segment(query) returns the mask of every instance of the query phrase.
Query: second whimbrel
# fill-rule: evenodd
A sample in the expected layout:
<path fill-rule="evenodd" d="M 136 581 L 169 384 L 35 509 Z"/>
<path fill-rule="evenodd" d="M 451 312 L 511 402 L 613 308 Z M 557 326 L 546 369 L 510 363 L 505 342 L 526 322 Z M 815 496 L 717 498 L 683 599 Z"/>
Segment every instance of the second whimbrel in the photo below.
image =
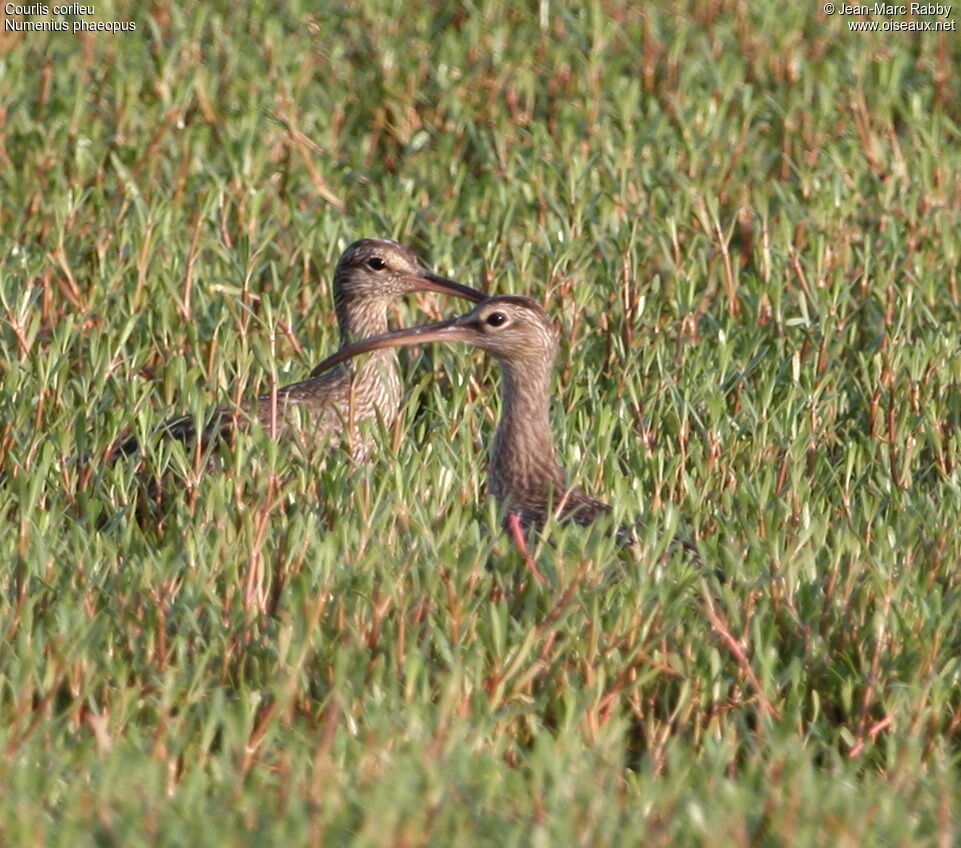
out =
<path fill-rule="evenodd" d="M 348 366 L 326 374 L 327 367 L 315 369 L 308 379 L 286 386 L 235 408 L 221 407 L 213 413 L 200 435 L 204 442 L 248 420 L 257 420 L 274 435 L 287 431 L 293 411 L 305 411 L 310 421 L 306 435 L 319 443 L 337 443 L 345 436 L 356 459 L 363 459 L 370 451 L 370 440 L 358 430 L 361 422 L 379 417 L 387 425 L 397 417 L 402 391 L 395 350 L 383 350 L 359 367 Z M 488 297 L 482 292 L 433 273 L 423 266 L 409 249 L 391 240 L 366 238 L 352 243 L 340 257 L 333 278 L 333 295 L 342 349 L 361 339 L 386 333 L 388 304 L 413 291 L 434 291 L 478 302 Z M 168 420 L 157 428 L 162 435 L 182 441 L 192 441 L 196 436 L 194 421 L 189 415 Z M 115 446 L 108 457 L 110 461 L 135 453 L 140 448 L 137 438 L 128 438 Z"/>
<path fill-rule="evenodd" d="M 497 359 L 502 373 L 502 409 L 490 452 L 489 491 L 504 509 L 506 526 L 538 583 L 546 583 L 527 549 L 525 530 L 543 525 L 551 514 L 586 525 L 610 511 L 610 507 L 570 484 L 556 460 L 549 418 L 550 379 L 557 350 L 556 334 L 552 322 L 542 307 L 529 297 L 509 296 L 490 297 L 465 315 L 445 321 L 388 333 L 346 346 L 317 366 L 314 372 L 318 374 L 360 354 L 394 347 L 416 345 L 438 341 L 464 342 L 483 349 Z"/>

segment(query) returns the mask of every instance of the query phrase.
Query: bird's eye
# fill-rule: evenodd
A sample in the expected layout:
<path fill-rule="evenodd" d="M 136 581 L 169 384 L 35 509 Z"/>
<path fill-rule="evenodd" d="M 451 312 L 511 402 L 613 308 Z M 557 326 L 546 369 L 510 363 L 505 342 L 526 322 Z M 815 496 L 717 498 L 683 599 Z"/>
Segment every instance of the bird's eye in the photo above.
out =
<path fill-rule="evenodd" d="M 508 319 L 504 313 L 496 312 L 490 315 L 486 320 L 487 324 L 494 327 L 498 327 L 504 324 Z"/>
<path fill-rule="evenodd" d="M 382 258 L 374 256 L 367 260 L 368 267 L 374 270 L 381 270 L 385 268 L 386 264 Z"/>

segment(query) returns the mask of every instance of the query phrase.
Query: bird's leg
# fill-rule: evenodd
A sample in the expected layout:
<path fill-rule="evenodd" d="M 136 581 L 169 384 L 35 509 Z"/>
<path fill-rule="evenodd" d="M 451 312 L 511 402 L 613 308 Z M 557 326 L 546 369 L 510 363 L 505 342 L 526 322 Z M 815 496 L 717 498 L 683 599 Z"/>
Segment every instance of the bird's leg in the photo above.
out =
<path fill-rule="evenodd" d="M 517 546 L 525 562 L 531 573 L 540 586 L 547 586 L 547 581 L 543 574 L 541 573 L 529 551 L 519 517 L 516 513 L 509 513 L 507 520 L 508 529 L 513 540 Z"/>

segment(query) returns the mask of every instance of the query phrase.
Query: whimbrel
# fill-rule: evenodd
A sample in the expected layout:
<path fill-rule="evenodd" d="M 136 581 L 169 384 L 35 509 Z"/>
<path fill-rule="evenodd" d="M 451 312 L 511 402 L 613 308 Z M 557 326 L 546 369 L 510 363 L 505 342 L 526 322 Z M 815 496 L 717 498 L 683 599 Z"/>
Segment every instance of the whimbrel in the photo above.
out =
<path fill-rule="evenodd" d="M 538 582 L 546 582 L 529 553 L 525 537 L 527 528 L 539 527 L 552 515 L 586 526 L 611 508 L 570 484 L 556 460 L 549 418 L 550 379 L 557 350 L 556 332 L 547 314 L 533 299 L 519 296 L 490 297 L 465 315 L 445 321 L 388 333 L 346 346 L 317 366 L 314 373 L 319 374 L 354 356 L 368 352 L 438 341 L 463 342 L 479 347 L 495 357 L 501 369 L 502 412 L 491 447 L 488 490 L 505 512 L 505 525 Z"/>
<path fill-rule="evenodd" d="M 314 370 L 308 379 L 283 387 L 236 408 L 218 408 L 205 425 L 202 435 L 203 442 L 230 430 L 235 423 L 257 420 L 274 435 L 287 431 L 294 410 L 306 411 L 311 421 L 308 434 L 318 443 L 337 443 L 346 435 L 354 458 L 363 459 L 370 450 L 370 440 L 359 433 L 359 423 L 378 417 L 388 425 L 397 417 L 402 391 L 395 350 L 382 350 L 359 367 L 349 365 L 328 374 L 326 368 Z M 333 295 L 342 349 L 359 340 L 388 332 L 387 311 L 389 303 L 413 291 L 435 291 L 477 302 L 485 300 L 486 294 L 431 272 L 422 265 L 410 250 L 394 241 L 379 239 L 362 239 L 351 244 L 340 257 L 334 274 Z M 156 429 L 166 436 L 186 442 L 196 438 L 194 419 L 188 415 L 168 420 Z M 109 462 L 134 453 L 140 448 L 137 438 L 128 438 L 113 448 Z"/>

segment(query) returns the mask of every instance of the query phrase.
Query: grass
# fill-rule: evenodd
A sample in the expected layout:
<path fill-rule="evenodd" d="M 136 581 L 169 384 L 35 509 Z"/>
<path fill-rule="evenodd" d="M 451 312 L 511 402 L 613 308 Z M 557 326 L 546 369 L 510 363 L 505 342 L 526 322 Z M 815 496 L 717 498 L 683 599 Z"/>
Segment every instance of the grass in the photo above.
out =
<path fill-rule="evenodd" d="M 8 845 L 350 844 L 355 845 L 951 845 L 958 839 L 961 641 L 959 265 L 961 261 L 961 101 L 954 80 L 961 53 L 955 34 L 849 34 L 845 19 L 802 4 L 530 4 L 348 3 L 321 13 L 310 3 L 97 4 L 98 19 L 135 21 L 135 34 L 0 34 L 0 475 L 0 746 L 0 841 Z M 495 367 L 457 347 L 404 355 L 408 401 L 380 456 L 363 469 L 322 451 L 283 449 L 254 432 L 226 451 L 221 473 L 202 475 L 179 446 L 159 445 L 146 463 L 180 471 L 160 522 L 138 521 L 134 464 L 86 472 L 68 458 L 103 451 L 127 428 L 144 435 L 171 412 L 194 412 L 298 378 L 336 345 L 328 278 L 340 249 L 362 235 L 399 237 L 444 274 L 544 301 L 564 329 L 554 414 L 563 465 L 622 519 L 643 515 L 646 536 L 625 553 L 598 529 L 550 527 L 536 555 L 552 586 L 531 585 L 483 496 L 483 460 L 497 410 Z M 397 326 L 449 313 L 460 306 L 425 297 L 395 311 Z M 704 569 L 665 545 L 679 528 L 697 542 Z"/>

